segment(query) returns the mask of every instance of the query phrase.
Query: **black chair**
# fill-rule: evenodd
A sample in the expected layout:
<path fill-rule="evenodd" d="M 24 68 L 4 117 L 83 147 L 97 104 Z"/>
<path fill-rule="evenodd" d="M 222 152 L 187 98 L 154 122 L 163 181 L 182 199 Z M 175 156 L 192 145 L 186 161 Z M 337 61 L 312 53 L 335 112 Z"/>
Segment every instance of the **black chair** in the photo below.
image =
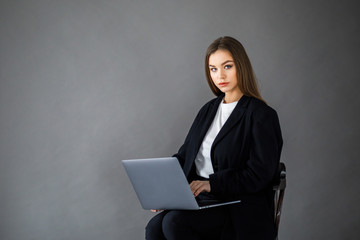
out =
<path fill-rule="evenodd" d="M 277 178 L 274 184 L 273 189 L 275 193 L 274 199 L 275 205 L 275 218 L 276 236 L 276 240 L 278 239 L 278 232 L 280 219 L 282 206 L 286 185 L 286 168 L 284 163 L 280 161 L 277 174 L 278 180 Z"/>

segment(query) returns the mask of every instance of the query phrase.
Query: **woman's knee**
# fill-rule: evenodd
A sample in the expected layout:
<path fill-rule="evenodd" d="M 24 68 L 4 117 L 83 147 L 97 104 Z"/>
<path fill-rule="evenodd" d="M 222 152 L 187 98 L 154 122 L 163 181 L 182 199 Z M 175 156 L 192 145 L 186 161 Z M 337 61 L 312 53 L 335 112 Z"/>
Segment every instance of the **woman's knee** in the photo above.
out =
<path fill-rule="evenodd" d="M 165 240 L 165 238 L 163 234 L 162 226 L 162 222 L 165 214 L 161 213 L 155 216 L 150 220 L 145 228 L 145 239 L 150 240 L 160 240 L 164 239 Z"/>
<path fill-rule="evenodd" d="M 166 239 L 193 239 L 191 238 L 193 234 L 184 215 L 186 215 L 187 214 L 182 211 L 172 211 L 170 212 L 164 216 L 162 223 L 162 230 Z M 191 236 L 190 238 L 188 237 Z"/>

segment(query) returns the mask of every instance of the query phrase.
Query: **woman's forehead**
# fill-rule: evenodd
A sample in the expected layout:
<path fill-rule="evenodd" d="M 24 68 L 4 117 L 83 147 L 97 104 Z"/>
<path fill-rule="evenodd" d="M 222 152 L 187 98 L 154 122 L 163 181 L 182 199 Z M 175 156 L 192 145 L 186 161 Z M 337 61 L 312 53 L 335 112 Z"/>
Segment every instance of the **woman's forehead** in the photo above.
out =
<path fill-rule="evenodd" d="M 223 49 L 219 49 L 210 55 L 209 60 L 209 65 L 220 65 L 224 63 L 229 61 L 233 61 L 233 58 L 231 54 L 228 50 Z"/>

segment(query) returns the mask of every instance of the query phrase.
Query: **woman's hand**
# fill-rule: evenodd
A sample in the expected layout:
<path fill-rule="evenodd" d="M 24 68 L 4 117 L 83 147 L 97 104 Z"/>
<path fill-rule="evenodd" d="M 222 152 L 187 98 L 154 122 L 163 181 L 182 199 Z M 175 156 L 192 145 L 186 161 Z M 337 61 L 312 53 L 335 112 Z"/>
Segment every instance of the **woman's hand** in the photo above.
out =
<path fill-rule="evenodd" d="M 151 209 L 150 211 L 155 213 L 160 212 L 163 210 L 157 210 L 159 209 L 154 210 L 156 209 Z"/>
<path fill-rule="evenodd" d="M 197 197 L 200 193 L 205 191 L 206 192 L 210 192 L 211 190 L 209 181 L 201 181 L 198 180 L 191 182 L 190 187 L 194 196 Z"/>

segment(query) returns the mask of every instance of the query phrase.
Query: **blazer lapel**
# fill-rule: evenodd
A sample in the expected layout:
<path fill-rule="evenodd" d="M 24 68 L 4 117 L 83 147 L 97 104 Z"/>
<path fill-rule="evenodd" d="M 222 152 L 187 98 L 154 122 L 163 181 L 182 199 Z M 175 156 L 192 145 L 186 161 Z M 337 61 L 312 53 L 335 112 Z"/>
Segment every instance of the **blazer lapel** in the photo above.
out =
<path fill-rule="evenodd" d="M 201 130 L 198 136 L 198 138 L 196 142 L 198 142 L 198 145 L 196 149 L 199 149 L 205 136 L 209 129 L 212 123 L 217 112 L 219 106 L 224 96 L 222 95 L 220 95 L 216 101 L 214 103 L 211 109 L 210 110 L 209 116 L 206 119 L 201 128 Z"/>
<path fill-rule="evenodd" d="M 241 119 L 243 116 L 246 110 L 248 102 L 250 101 L 250 97 L 243 95 L 241 98 L 233 111 L 216 137 L 212 145 L 212 148 L 231 130 Z"/>

